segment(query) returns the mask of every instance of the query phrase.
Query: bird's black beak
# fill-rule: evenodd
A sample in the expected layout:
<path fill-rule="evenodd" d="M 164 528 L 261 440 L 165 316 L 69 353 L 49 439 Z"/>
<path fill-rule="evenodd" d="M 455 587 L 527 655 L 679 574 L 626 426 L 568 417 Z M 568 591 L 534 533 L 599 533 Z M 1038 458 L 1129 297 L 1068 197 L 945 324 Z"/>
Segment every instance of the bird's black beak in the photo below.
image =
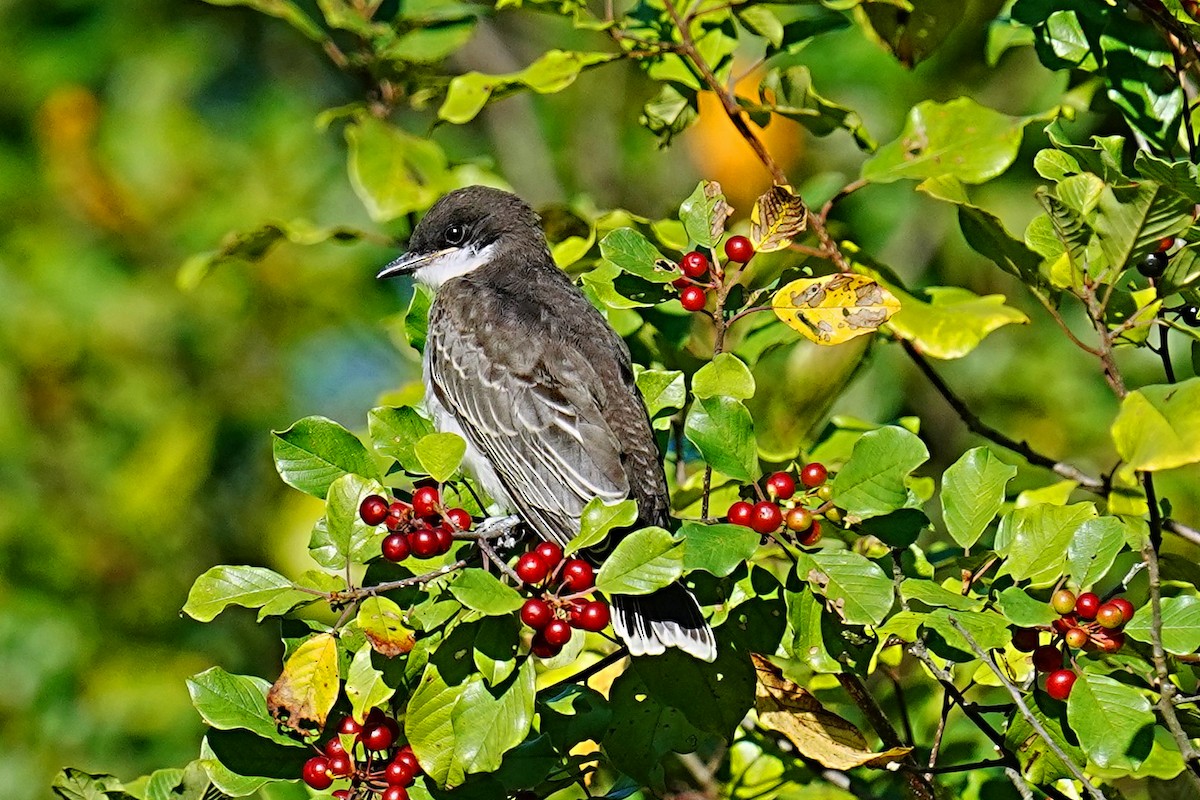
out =
<path fill-rule="evenodd" d="M 402 255 L 382 268 L 377 275 L 377 279 L 384 279 L 411 273 L 418 269 L 437 254 L 421 254 L 409 252 Z"/>

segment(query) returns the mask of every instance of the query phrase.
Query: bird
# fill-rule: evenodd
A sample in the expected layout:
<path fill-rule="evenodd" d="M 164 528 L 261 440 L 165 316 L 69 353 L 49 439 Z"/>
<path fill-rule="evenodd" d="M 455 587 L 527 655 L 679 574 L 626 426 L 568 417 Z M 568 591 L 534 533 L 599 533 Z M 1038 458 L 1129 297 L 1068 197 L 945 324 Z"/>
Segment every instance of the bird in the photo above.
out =
<path fill-rule="evenodd" d="M 638 520 L 623 533 L 649 526 L 670 527 L 669 492 L 648 412 L 636 384 L 629 348 L 600 312 L 554 262 L 537 213 L 517 195 L 491 187 L 471 186 L 449 192 L 433 204 L 411 233 L 407 252 L 378 271 L 379 280 L 407 274 L 433 291 L 423 356 L 425 403 L 436 430 L 460 435 L 466 442 L 465 469 L 500 509 L 518 516 L 542 539 L 566 546 L 579 532 L 583 508 L 594 497 L 608 503 L 635 499 Z M 671 646 L 709 663 L 717 658 L 716 640 L 694 595 L 678 581 L 647 595 L 616 595 L 611 598 L 613 628 L 632 656 L 661 655 Z"/>

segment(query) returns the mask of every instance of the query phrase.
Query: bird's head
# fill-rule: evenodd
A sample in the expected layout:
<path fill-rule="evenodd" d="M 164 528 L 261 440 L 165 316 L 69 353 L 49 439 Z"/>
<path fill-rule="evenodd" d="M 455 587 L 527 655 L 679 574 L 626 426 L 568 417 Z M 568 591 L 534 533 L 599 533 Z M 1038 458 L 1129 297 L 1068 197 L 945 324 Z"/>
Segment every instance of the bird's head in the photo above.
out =
<path fill-rule="evenodd" d="M 540 229 L 538 216 L 527 204 L 514 194 L 486 186 L 472 186 L 450 192 L 437 201 L 415 228 L 410 239 L 408 252 L 384 267 L 376 276 L 381 279 L 411 273 L 417 281 L 436 289 L 446 281 L 469 273 L 492 260 L 504 249 L 530 250 L 549 257 L 544 235 Z"/>

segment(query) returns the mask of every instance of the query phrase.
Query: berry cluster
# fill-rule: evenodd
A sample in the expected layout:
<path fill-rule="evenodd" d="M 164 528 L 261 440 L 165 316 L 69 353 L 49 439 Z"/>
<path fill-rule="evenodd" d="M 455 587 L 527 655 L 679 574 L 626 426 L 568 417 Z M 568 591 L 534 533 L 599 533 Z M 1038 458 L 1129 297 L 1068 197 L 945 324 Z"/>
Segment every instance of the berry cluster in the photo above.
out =
<path fill-rule="evenodd" d="M 1047 673 L 1045 687 L 1048 694 L 1057 700 L 1067 700 L 1078 675 L 1071 669 L 1063 667 L 1069 648 L 1115 654 L 1125 644 L 1125 635 L 1121 628 L 1133 618 L 1135 610 L 1131 602 L 1123 597 L 1116 597 L 1104 603 L 1096 593 L 1086 592 L 1077 596 L 1069 590 L 1062 589 L 1055 592 L 1050 601 L 1051 606 L 1060 616 L 1049 628 L 1056 634 L 1054 643 L 1041 646 L 1039 630 L 1031 628 L 1019 629 L 1013 637 L 1013 645 L 1019 650 L 1032 653 L 1033 665 L 1037 671 Z M 1066 646 L 1060 647 L 1059 640 Z"/>
<path fill-rule="evenodd" d="M 779 531 L 781 527 L 790 533 L 800 545 L 807 547 L 815 545 L 821 538 L 821 526 L 816 514 L 823 512 L 827 518 L 833 509 L 829 504 L 833 489 L 825 482 L 829 474 L 822 463 L 812 462 L 803 466 L 799 472 L 799 479 L 806 491 L 801 497 L 796 498 L 797 482 L 788 472 L 776 472 L 766 479 L 766 492 L 773 500 L 765 499 L 753 504 L 746 501 L 738 501 L 731 505 L 727 514 L 729 522 L 748 527 L 765 536 Z M 813 501 L 813 497 L 817 506 L 815 510 L 804 505 L 805 501 Z"/>
<path fill-rule="evenodd" d="M 684 255 L 679 265 L 682 276 L 674 281 L 673 285 L 679 290 L 681 304 L 686 310 L 694 312 L 702 310 L 707 304 L 708 290 L 716 286 L 715 280 L 707 279 L 710 267 L 708 259 L 704 254 L 698 251 L 691 251 Z M 755 254 L 754 246 L 746 236 L 731 236 L 725 243 L 724 251 L 728 260 L 743 264 L 749 261 Z"/>
<path fill-rule="evenodd" d="M 425 486 L 416 489 L 412 494 L 411 503 L 396 499 L 390 503 L 380 495 L 371 495 L 364 499 L 359 508 L 360 518 L 369 525 L 385 524 L 390 533 L 381 544 L 382 555 L 389 561 L 399 562 L 411 555 L 424 559 L 446 554 L 453 545 L 455 533 L 470 530 L 473 523 L 471 515 L 462 508 L 445 509 L 441 503 L 437 487 Z"/>
<path fill-rule="evenodd" d="M 536 589 L 538 595 L 526 600 L 519 612 L 521 620 L 535 631 L 531 647 L 532 653 L 542 659 L 556 656 L 570 640 L 574 629 L 597 632 L 607 627 L 610 620 L 610 608 L 602 601 L 584 599 L 594 587 L 594 572 L 591 565 L 578 558 L 563 559 L 563 549 L 553 542 L 541 542 L 532 550 L 521 555 L 513 570 L 524 583 Z"/>
<path fill-rule="evenodd" d="M 398 722 L 378 709 L 373 709 L 361 726 L 349 714 L 343 718 L 337 728 L 337 734 L 303 765 L 302 780 L 315 790 L 326 790 L 338 779 L 350 779 L 350 788 L 335 790 L 332 796 L 338 800 L 349 800 L 353 797 L 365 800 L 378 796 L 379 800 L 408 800 L 408 790 L 422 770 L 409 744 L 397 746 L 400 729 Z M 347 751 L 343 737 L 352 737 L 351 749 Z"/>
<path fill-rule="evenodd" d="M 1169 264 L 1170 256 L 1168 252 L 1175 244 L 1175 240 L 1172 236 L 1161 240 L 1156 251 L 1148 254 L 1137 264 L 1138 271 L 1142 276 L 1152 279 L 1156 279 L 1164 275 Z M 1170 310 L 1175 311 L 1183 323 L 1191 327 L 1200 327 L 1200 306 L 1194 305 L 1182 305 Z"/>

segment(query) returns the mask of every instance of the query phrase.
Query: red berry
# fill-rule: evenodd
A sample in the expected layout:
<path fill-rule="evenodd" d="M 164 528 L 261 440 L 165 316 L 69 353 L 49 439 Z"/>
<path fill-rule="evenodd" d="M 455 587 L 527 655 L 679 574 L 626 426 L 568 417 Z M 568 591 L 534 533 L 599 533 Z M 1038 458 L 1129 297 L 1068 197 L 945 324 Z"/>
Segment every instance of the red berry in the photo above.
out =
<path fill-rule="evenodd" d="M 514 570 L 520 579 L 527 584 L 537 584 L 545 579 L 549 571 L 549 567 L 541 557 L 535 552 L 527 552 L 518 559 Z"/>
<path fill-rule="evenodd" d="M 1064 634 L 1069 630 L 1078 625 L 1079 619 L 1073 612 L 1053 621 L 1052 626 L 1055 631 L 1060 634 Z"/>
<path fill-rule="evenodd" d="M 381 722 L 364 728 L 362 735 L 362 742 L 367 749 L 374 751 L 383 751 L 391 747 L 395 740 L 395 733 L 391 727 Z"/>
<path fill-rule="evenodd" d="M 396 753 L 395 760 L 400 762 L 406 765 L 414 776 L 421 774 L 422 769 L 410 744 L 406 744 Z"/>
<path fill-rule="evenodd" d="M 1079 627 L 1072 627 L 1064 634 L 1064 641 L 1068 646 L 1076 649 L 1081 648 L 1088 643 L 1090 637 L 1087 631 Z"/>
<path fill-rule="evenodd" d="M 814 520 L 808 530 L 801 535 L 798 539 L 799 544 L 804 547 L 810 547 L 815 545 L 822 538 L 822 529 L 819 521 Z"/>
<path fill-rule="evenodd" d="M 1076 602 L 1076 597 L 1072 592 L 1066 589 L 1060 589 L 1053 594 L 1049 603 L 1054 610 L 1061 615 L 1066 615 L 1075 610 Z"/>
<path fill-rule="evenodd" d="M 724 251 L 728 259 L 735 262 L 744 263 L 749 261 L 755 253 L 753 245 L 748 238 L 739 235 L 733 236 L 727 240 L 724 247 Z"/>
<path fill-rule="evenodd" d="M 1018 628 L 1013 635 L 1012 641 L 1015 649 L 1021 652 L 1033 652 L 1039 647 L 1040 639 L 1040 633 L 1037 629 L 1029 628 Z"/>
<path fill-rule="evenodd" d="M 1161 239 L 1157 248 L 1157 252 L 1162 253 L 1167 251 L 1175 244 L 1175 237 L 1166 237 Z"/>
<path fill-rule="evenodd" d="M 381 524 L 387 516 L 388 510 L 388 503 L 384 498 L 378 495 L 370 495 L 364 499 L 360 505 L 360 516 L 364 523 L 373 526 Z"/>
<path fill-rule="evenodd" d="M 333 792 L 331 796 L 335 800 L 352 800 L 352 791 L 348 789 L 341 789 Z"/>
<path fill-rule="evenodd" d="M 1079 617 L 1085 620 L 1094 620 L 1101 603 L 1099 596 L 1091 592 L 1085 592 L 1077 597 L 1075 605 L 1075 611 Z"/>
<path fill-rule="evenodd" d="M 679 289 L 693 284 L 688 278 L 684 277 L 679 277 L 671 282 L 672 287 Z"/>
<path fill-rule="evenodd" d="M 347 753 L 342 743 L 338 737 L 334 737 L 327 742 L 323 749 L 326 756 L 331 757 L 342 755 L 346 755 Z"/>
<path fill-rule="evenodd" d="M 437 515 L 440 502 L 438 490 L 435 486 L 422 486 L 415 490 L 412 497 L 412 505 L 415 515 L 419 517 L 429 517 Z"/>
<path fill-rule="evenodd" d="M 354 763 L 348 754 L 342 754 L 328 758 L 328 773 L 334 777 L 345 777 L 351 775 L 354 771 Z"/>
<path fill-rule="evenodd" d="M 531 643 L 531 650 L 532 654 L 539 658 L 545 659 L 552 658 L 561 652 L 561 646 L 552 645 L 545 640 L 544 631 L 539 631 L 534 636 Z"/>
<path fill-rule="evenodd" d="M 1116 597 L 1109 601 L 1111 604 L 1116 606 L 1121 610 L 1122 614 L 1123 624 L 1132 620 L 1136 610 L 1132 603 L 1123 597 Z"/>
<path fill-rule="evenodd" d="M 543 600 L 536 598 L 529 598 L 521 607 L 519 616 L 524 624 L 536 630 L 542 630 L 553 618 L 553 613 L 549 605 Z"/>
<path fill-rule="evenodd" d="M 707 302 L 707 295 L 704 289 L 699 286 L 689 285 L 680 289 L 680 302 L 684 309 L 693 312 L 699 311 L 704 308 Z"/>
<path fill-rule="evenodd" d="M 409 765 L 397 759 L 393 759 L 385 769 L 385 781 L 392 786 L 402 786 L 406 787 L 411 785 L 414 778 L 414 774 Z"/>
<path fill-rule="evenodd" d="M 562 570 L 563 585 L 570 591 L 576 593 L 586 591 L 594 587 L 594 571 L 591 565 L 581 559 L 571 558 L 564 563 Z"/>
<path fill-rule="evenodd" d="M 351 715 L 346 715 L 340 722 L 337 729 L 338 733 L 344 735 L 357 736 L 361 730 L 360 724 L 356 722 Z"/>
<path fill-rule="evenodd" d="M 381 546 L 382 554 L 386 560 L 397 563 L 407 558 L 410 553 L 410 548 L 406 535 L 402 533 L 391 533 L 383 541 Z"/>
<path fill-rule="evenodd" d="M 603 601 L 590 601 L 582 606 L 579 616 L 578 627 L 586 631 L 597 632 L 604 630 L 610 622 L 610 612 L 608 607 Z"/>
<path fill-rule="evenodd" d="M 785 524 L 788 529 L 795 533 L 801 533 L 808 530 L 812 525 L 814 521 L 812 512 L 805 508 L 797 506 L 789 510 L 785 516 Z"/>
<path fill-rule="evenodd" d="M 306 761 L 302 770 L 302 780 L 310 787 L 317 790 L 323 790 L 328 788 L 332 785 L 334 778 L 329 771 L 329 760 L 323 756 L 314 756 Z"/>
<path fill-rule="evenodd" d="M 782 472 L 776 472 L 767 479 L 766 484 L 768 492 L 778 499 L 783 500 L 789 499 L 794 495 L 796 487 L 794 479 L 788 473 Z"/>
<path fill-rule="evenodd" d="M 727 513 L 728 522 L 735 524 L 749 527 L 754 511 L 754 506 L 748 502 L 742 501 L 737 501 L 731 505 Z"/>
<path fill-rule="evenodd" d="M 385 518 L 385 522 L 388 529 L 392 531 L 396 531 L 407 525 L 411 515 L 411 507 L 407 504 L 401 501 L 394 501 L 387 509 Z"/>
<path fill-rule="evenodd" d="M 436 537 L 438 546 L 437 554 L 443 554 L 449 552 L 454 543 L 453 530 L 448 524 L 443 523 L 436 526 L 432 529 Z"/>
<path fill-rule="evenodd" d="M 473 524 L 473 520 L 470 514 L 465 510 L 461 508 L 453 508 L 448 511 L 445 516 L 447 521 L 458 531 L 466 531 L 470 530 Z"/>
<path fill-rule="evenodd" d="M 1050 673 L 1046 679 L 1046 691 L 1053 698 L 1062 701 L 1067 700 L 1077 679 L 1077 675 L 1073 671 L 1066 669 L 1059 669 Z"/>
<path fill-rule="evenodd" d="M 801 484 L 810 489 L 820 486 L 826 481 L 828 473 L 824 465 L 818 462 L 814 462 L 804 465 L 800 471 Z"/>
<path fill-rule="evenodd" d="M 1126 636 L 1124 632 L 1116 630 L 1101 631 L 1092 636 L 1091 640 L 1098 650 L 1105 653 L 1114 653 L 1121 649 L 1125 644 Z"/>
<path fill-rule="evenodd" d="M 546 642 L 553 647 L 560 648 L 570 641 L 572 634 L 572 628 L 566 621 L 557 619 L 552 621 L 540 632 Z"/>
<path fill-rule="evenodd" d="M 750 525 L 753 530 L 761 534 L 766 534 L 777 530 L 783 522 L 782 512 L 777 504 L 767 501 L 761 501 L 754 505 Z"/>
<path fill-rule="evenodd" d="M 708 271 L 708 260 L 704 254 L 697 251 L 691 251 L 683 256 L 680 262 L 680 268 L 682 273 L 691 278 L 700 278 Z"/>
<path fill-rule="evenodd" d="M 1124 615 L 1121 607 L 1112 602 L 1102 603 L 1096 613 L 1096 621 L 1102 628 L 1111 629 L 1119 628 L 1124 622 Z"/>
<path fill-rule="evenodd" d="M 546 541 L 538 544 L 533 551 L 542 559 L 549 569 L 552 569 L 558 565 L 563 556 L 563 550 L 557 543 Z"/>
<path fill-rule="evenodd" d="M 412 554 L 421 559 L 429 558 L 438 554 L 440 550 L 440 542 L 437 534 L 430 528 L 423 528 L 408 535 L 408 543 Z"/>
<path fill-rule="evenodd" d="M 1041 672 L 1051 672 L 1055 670 L 1061 669 L 1063 662 L 1063 655 L 1060 649 L 1052 645 L 1042 645 L 1033 650 L 1032 658 L 1035 669 Z"/>
<path fill-rule="evenodd" d="M 409 800 L 409 795 L 407 791 L 403 786 L 397 785 L 391 785 L 380 794 L 380 800 Z"/>

